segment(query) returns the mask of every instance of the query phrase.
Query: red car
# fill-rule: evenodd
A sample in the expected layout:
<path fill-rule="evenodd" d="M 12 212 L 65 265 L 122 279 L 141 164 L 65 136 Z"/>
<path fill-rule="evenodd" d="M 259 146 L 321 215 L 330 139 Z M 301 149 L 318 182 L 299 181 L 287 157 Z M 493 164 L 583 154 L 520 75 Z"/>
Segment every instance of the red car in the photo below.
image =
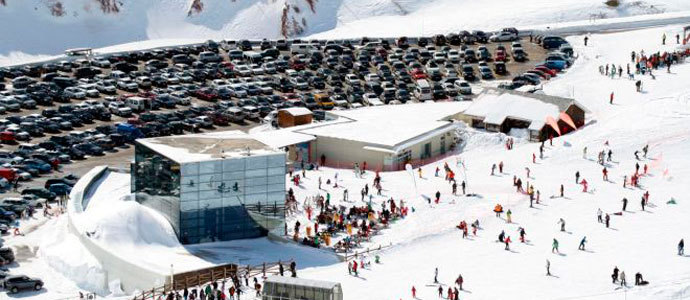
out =
<path fill-rule="evenodd" d="M 415 80 L 420 79 L 426 79 L 427 77 L 427 75 L 422 70 L 418 69 L 414 69 L 411 74 L 412 76 Z"/>
<path fill-rule="evenodd" d="M 557 71 L 552 69 L 550 69 L 545 66 L 537 66 L 536 65 L 535 70 L 538 70 L 548 74 L 552 77 L 558 76 L 557 75 Z"/>
<path fill-rule="evenodd" d="M 496 52 L 495 56 L 495 60 L 498 61 L 504 61 L 504 63 L 507 59 L 506 53 L 505 50 L 499 49 Z"/>
<path fill-rule="evenodd" d="M 0 132 L 0 141 L 3 143 L 14 143 L 16 142 L 16 138 L 14 133 L 12 132 L 6 131 L 2 131 L 4 132 Z"/>
<path fill-rule="evenodd" d="M 218 95 L 216 92 L 209 88 L 203 88 L 195 91 L 194 91 L 193 95 L 199 99 L 201 100 L 210 101 L 215 101 L 218 99 Z"/>

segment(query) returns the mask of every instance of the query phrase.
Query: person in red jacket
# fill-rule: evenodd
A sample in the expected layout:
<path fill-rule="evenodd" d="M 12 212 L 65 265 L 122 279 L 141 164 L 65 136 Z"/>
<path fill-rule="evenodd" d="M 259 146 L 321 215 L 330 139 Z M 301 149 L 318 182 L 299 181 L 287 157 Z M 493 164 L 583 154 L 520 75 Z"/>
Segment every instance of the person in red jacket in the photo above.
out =
<path fill-rule="evenodd" d="M 416 289 L 413 285 L 412 290 L 412 296 L 415 300 L 416 298 Z"/>
<path fill-rule="evenodd" d="M 505 245 L 505 250 L 510 250 L 509 247 L 509 243 L 511 243 L 511 240 L 509 235 L 504 241 Z"/>

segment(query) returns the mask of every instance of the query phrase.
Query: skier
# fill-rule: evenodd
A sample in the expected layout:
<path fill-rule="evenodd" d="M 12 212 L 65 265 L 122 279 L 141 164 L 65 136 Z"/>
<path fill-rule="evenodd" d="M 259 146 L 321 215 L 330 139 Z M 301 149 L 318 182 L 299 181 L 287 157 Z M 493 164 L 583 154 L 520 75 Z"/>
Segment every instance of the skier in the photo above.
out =
<path fill-rule="evenodd" d="M 510 209 L 508 209 L 507 213 L 506 211 L 507 219 L 507 223 L 512 223 L 512 217 L 511 219 L 512 213 Z"/>
<path fill-rule="evenodd" d="M 440 284 L 438 288 L 439 298 L 442 298 L 443 296 L 443 288 Z"/>
<path fill-rule="evenodd" d="M 610 97 L 610 104 L 613 104 L 614 94 L 614 92 L 611 92 Z"/>
<path fill-rule="evenodd" d="M 612 149 L 611 151 L 609 148 L 608 153 L 607 161 L 610 161 L 608 162 L 612 161 Z"/>
<path fill-rule="evenodd" d="M 649 145 L 647 144 L 642 148 L 643 152 L 643 157 L 645 157 L 646 158 L 648 150 Z"/>
<path fill-rule="evenodd" d="M 555 250 L 556 253 L 560 253 L 558 249 L 559 243 L 557 240 L 557 239 L 554 238 L 552 244 L 552 254 Z"/>
<path fill-rule="evenodd" d="M 413 285 L 412 290 L 412 295 L 413 299 L 414 299 L 418 298 L 416 296 L 416 289 Z"/>
<path fill-rule="evenodd" d="M 581 182 L 581 183 L 583 186 L 583 191 L 581 192 L 587 193 L 588 187 L 588 182 L 583 178 Z"/>
<path fill-rule="evenodd" d="M 619 270 L 616 265 L 613 270 L 613 272 L 611 276 L 612 278 L 612 283 L 616 283 L 618 279 Z"/>
<path fill-rule="evenodd" d="M 586 240 L 586 236 L 584 236 L 579 245 L 578 250 L 583 250 L 584 252 L 585 248 L 585 243 L 587 242 Z"/>
<path fill-rule="evenodd" d="M 441 197 L 440 191 L 437 191 L 435 195 L 436 199 L 435 198 L 435 203 L 438 204 L 440 200 L 440 195 Z"/>
<path fill-rule="evenodd" d="M 547 273 L 546 274 L 547 276 L 551 276 L 550 269 L 550 262 L 547 258 L 546 261 L 546 269 Z"/>
<path fill-rule="evenodd" d="M 438 283 L 437 277 L 438 275 L 438 268 L 435 268 L 434 283 Z"/>
<path fill-rule="evenodd" d="M 499 165 L 499 173 L 501 173 L 502 175 L 503 171 L 503 165 L 504 165 L 502 161 L 500 161 L 498 167 Z"/>
<path fill-rule="evenodd" d="M 565 232 L 565 222 L 563 218 L 559 218 L 561 219 L 556 223 L 561 225 L 560 227 L 560 231 Z"/>
<path fill-rule="evenodd" d="M 603 213 L 601 209 L 599 208 L 597 212 L 597 219 L 599 223 L 603 223 L 602 215 Z"/>
<path fill-rule="evenodd" d="M 525 228 L 520 227 L 519 230 L 520 239 L 521 243 L 525 243 L 525 237 L 526 233 L 524 229 Z"/>
<path fill-rule="evenodd" d="M 579 171 L 576 171 L 575 175 L 576 179 L 576 184 L 579 184 L 579 179 L 580 175 Z"/>
<path fill-rule="evenodd" d="M 502 243 L 504 242 L 505 232 L 502 230 L 498 237 L 498 241 Z"/>
<path fill-rule="evenodd" d="M 663 32 L 662 39 L 662 45 L 665 45 L 666 38 L 666 34 L 664 33 Z"/>
<path fill-rule="evenodd" d="M 584 147 L 583 150 L 583 159 L 587 159 L 587 147 Z"/>
<path fill-rule="evenodd" d="M 623 209 L 621 210 L 626 211 L 627 204 L 628 202 L 627 198 L 623 198 L 622 203 L 623 201 Z"/>
<path fill-rule="evenodd" d="M 606 167 L 604 167 L 602 171 L 603 175 L 603 179 L 604 181 L 608 181 L 608 171 Z"/>
<path fill-rule="evenodd" d="M 491 170 L 491 176 L 494 176 L 494 173 L 496 168 L 496 164 L 493 164 Z"/>
<path fill-rule="evenodd" d="M 589 40 L 588 36 L 585 36 L 584 39 L 584 46 L 587 46 L 588 44 L 588 40 Z"/>
<path fill-rule="evenodd" d="M 684 240 L 682 239 L 681 238 L 680 243 L 679 241 L 677 248 L 678 246 L 678 254 L 679 256 L 683 256 L 684 254 Z"/>
<path fill-rule="evenodd" d="M 536 156 L 534 152 L 532 155 L 532 159 L 533 163 L 536 163 Z"/>
<path fill-rule="evenodd" d="M 456 283 L 459 287 L 460 290 L 463 290 L 463 287 L 462 287 L 464 280 L 461 274 L 460 273 L 457 279 L 456 278 Z"/>
<path fill-rule="evenodd" d="M 560 186 L 560 197 L 563 198 L 564 196 L 564 187 L 562 183 Z"/>
<path fill-rule="evenodd" d="M 645 210 L 645 205 L 646 203 L 644 197 L 642 197 L 641 202 L 641 207 L 644 212 Z"/>
<path fill-rule="evenodd" d="M 622 271 L 620 273 L 620 282 L 621 286 L 626 286 L 626 282 L 625 273 L 626 272 Z"/>
<path fill-rule="evenodd" d="M 511 241 L 510 236 L 507 236 L 504 241 L 505 245 L 505 250 L 510 250 L 509 247 L 509 243 L 511 243 Z"/>
<path fill-rule="evenodd" d="M 453 182 L 452 187 L 452 194 L 455 195 L 457 194 L 457 183 L 455 182 Z"/>
<path fill-rule="evenodd" d="M 605 220 L 606 228 L 609 228 L 610 222 L 610 217 L 608 213 L 607 213 L 605 217 Z"/>

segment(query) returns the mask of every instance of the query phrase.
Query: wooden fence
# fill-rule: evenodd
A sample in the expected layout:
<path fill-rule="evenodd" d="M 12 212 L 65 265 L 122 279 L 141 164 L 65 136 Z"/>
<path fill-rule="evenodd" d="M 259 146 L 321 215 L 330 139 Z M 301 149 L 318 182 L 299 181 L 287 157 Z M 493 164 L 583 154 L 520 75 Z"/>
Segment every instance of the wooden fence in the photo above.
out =
<path fill-rule="evenodd" d="M 247 277 L 252 277 L 260 275 L 264 277 L 268 274 L 279 274 L 279 265 L 283 264 L 285 271 L 289 272 L 289 266 L 293 260 L 273 262 L 252 266 L 239 266 L 235 264 L 225 264 L 197 270 L 173 274 L 172 286 L 170 283 L 144 291 L 134 296 L 133 300 L 144 300 L 155 299 L 156 296 L 164 295 L 172 291 L 193 287 L 199 287 L 213 282 L 224 281 L 231 278 L 236 275 L 238 278 Z"/>

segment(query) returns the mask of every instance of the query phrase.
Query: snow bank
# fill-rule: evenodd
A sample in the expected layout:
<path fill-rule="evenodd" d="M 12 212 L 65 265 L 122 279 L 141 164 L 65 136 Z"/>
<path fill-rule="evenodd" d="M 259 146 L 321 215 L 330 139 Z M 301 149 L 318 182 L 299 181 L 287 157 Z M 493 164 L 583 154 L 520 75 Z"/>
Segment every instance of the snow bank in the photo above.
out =
<path fill-rule="evenodd" d="M 51 225 L 54 229 L 52 234 L 46 234 L 40 246 L 39 255 L 55 270 L 74 282 L 78 287 L 82 289 L 96 292 L 100 294 L 106 294 L 106 283 L 107 277 L 101 265 L 81 243 L 78 238 L 67 231 L 67 217 L 59 219 L 56 223 Z"/>

